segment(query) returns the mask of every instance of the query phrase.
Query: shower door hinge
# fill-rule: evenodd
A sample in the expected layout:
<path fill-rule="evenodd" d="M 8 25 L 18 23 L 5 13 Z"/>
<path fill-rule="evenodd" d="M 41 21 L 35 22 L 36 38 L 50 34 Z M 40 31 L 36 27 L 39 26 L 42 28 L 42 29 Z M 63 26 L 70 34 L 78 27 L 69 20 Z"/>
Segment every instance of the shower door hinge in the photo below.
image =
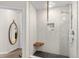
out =
<path fill-rule="evenodd" d="M 73 15 L 71 15 L 71 21 L 73 19 Z"/>
<path fill-rule="evenodd" d="M 75 33 L 74 30 L 72 30 L 72 34 L 74 37 Z"/>

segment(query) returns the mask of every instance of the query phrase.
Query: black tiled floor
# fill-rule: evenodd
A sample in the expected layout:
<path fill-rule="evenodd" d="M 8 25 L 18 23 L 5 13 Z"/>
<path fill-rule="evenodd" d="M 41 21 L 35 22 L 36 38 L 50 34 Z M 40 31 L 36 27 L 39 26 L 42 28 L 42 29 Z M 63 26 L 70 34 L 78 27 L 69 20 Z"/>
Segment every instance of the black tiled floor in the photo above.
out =
<path fill-rule="evenodd" d="M 36 56 L 44 58 L 69 58 L 66 56 L 54 54 L 49 53 L 40 51 L 36 51 L 34 54 Z"/>

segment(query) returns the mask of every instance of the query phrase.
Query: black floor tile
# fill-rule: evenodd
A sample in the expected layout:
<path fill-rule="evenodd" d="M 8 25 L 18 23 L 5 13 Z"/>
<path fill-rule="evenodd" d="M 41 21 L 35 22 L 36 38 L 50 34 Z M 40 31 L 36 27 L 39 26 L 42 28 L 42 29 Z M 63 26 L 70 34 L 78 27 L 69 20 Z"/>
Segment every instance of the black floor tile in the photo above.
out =
<path fill-rule="evenodd" d="M 53 54 L 45 52 L 39 51 L 37 51 L 33 54 L 36 56 L 44 58 L 69 58 L 66 56 L 55 54 Z"/>

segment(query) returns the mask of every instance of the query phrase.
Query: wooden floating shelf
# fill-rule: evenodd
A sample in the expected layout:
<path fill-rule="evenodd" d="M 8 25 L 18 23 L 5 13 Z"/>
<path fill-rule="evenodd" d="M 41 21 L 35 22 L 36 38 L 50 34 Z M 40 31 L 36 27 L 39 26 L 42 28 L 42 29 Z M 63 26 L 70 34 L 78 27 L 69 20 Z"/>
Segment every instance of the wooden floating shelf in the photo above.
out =
<path fill-rule="evenodd" d="M 40 41 L 36 42 L 32 45 L 35 47 L 40 47 L 44 45 L 44 42 L 38 42 Z"/>

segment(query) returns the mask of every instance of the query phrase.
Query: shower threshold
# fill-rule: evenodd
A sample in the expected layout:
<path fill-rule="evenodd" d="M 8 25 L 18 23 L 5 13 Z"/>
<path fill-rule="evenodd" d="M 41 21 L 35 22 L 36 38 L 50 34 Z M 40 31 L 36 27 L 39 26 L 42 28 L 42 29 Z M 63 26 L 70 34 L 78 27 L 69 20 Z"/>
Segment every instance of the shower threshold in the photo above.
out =
<path fill-rule="evenodd" d="M 46 52 L 41 51 L 37 51 L 34 53 L 34 57 L 35 56 L 43 58 L 70 58 L 67 56 L 61 55 L 48 53 Z"/>

